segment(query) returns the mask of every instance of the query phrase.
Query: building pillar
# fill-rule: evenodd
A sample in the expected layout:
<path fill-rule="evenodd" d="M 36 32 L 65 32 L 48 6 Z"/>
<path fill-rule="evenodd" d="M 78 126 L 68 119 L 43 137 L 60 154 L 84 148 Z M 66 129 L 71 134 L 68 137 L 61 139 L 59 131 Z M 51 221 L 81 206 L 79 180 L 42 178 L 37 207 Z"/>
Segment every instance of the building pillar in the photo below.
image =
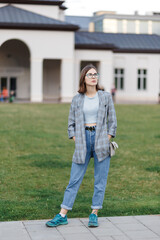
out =
<path fill-rule="evenodd" d="M 148 34 L 152 34 L 153 31 L 152 26 L 152 21 L 148 21 Z"/>
<path fill-rule="evenodd" d="M 74 73 L 74 63 L 73 59 L 62 59 L 61 62 L 61 71 L 60 88 L 60 94 L 61 102 L 71 102 L 72 99 L 74 94 L 74 86 L 75 82 Z"/>
<path fill-rule="evenodd" d="M 108 53 L 109 55 L 107 60 L 104 60 L 100 61 L 100 81 L 99 79 L 100 86 L 102 86 L 103 87 L 105 91 L 110 92 L 111 92 L 111 90 L 113 83 L 113 57 L 112 53 Z"/>
<path fill-rule="evenodd" d="M 43 59 L 37 58 L 31 58 L 31 92 L 30 94 L 31 98 L 31 102 L 42 102 L 43 100 Z"/>
<path fill-rule="evenodd" d="M 138 34 L 140 33 L 140 22 L 141 21 L 137 20 L 135 22 L 135 33 Z"/>

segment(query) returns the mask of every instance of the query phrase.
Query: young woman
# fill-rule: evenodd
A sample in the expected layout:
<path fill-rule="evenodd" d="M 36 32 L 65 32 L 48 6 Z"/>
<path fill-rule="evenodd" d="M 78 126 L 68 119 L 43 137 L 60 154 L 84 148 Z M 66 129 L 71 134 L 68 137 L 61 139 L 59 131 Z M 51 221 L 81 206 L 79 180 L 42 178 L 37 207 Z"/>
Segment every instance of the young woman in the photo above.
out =
<path fill-rule="evenodd" d="M 94 191 L 91 208 L 92 212 L 89 216 L 88 227 L 98 227 L 98 210 L 102 208 L 110 163 L 109 146 L 109 140 L 116 135 L 117 121 L 111 94 L 108 92 L 104 91 L 100 88 L 98 83 L 99 75 L 94 65 L 88 65 L 82 69 L 80 77 L 79 88 L 78 94 L 73 97 L 70 109 L 68 121 L 68 133 L 69 139 L 73 139 L 75 143 L 75 149 L 72 160 L 72 164 L 69 184 L 68 185 L 65 191 L 60 213 L 55 216 L 52 220 L 45 223 L 49 227 L 55 227 L 59 225 L 68 224 L 67 217 L 67 212 L 72 209 L 78 191 L 81 184 L 91 157 L 94 157 Z"/>

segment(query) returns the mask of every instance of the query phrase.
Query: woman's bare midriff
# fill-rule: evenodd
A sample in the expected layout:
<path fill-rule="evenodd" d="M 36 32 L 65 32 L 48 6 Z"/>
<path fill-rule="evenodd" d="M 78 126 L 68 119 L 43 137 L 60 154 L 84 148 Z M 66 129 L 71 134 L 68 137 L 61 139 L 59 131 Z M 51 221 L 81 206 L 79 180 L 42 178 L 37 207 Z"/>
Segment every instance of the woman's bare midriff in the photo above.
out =
<path fill-rule="evenodd" d="M 95 123 L 91 123 L 89 124 L 85 124 L 85 126 L 95 126 L 97 124 Z"/>

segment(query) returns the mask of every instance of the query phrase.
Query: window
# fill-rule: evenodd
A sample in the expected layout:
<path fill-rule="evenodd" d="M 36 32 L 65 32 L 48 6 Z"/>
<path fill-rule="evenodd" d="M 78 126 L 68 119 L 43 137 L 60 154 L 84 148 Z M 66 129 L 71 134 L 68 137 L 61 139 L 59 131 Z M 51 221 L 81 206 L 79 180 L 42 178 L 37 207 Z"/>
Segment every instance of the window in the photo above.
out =
<path fill-rule="evenodd" d="M 0 93 L 2 92 L 4 87 L 7 88 L 9 95 L 11 91 L 14 91 L 14 96 L 16 97 L 17 82 L 17 78 L 15 77 L 0 77 Z"/>
<path fill-rule="evenodd" d="M 134 20 L 133 21 L 131 20 L 127 20 L 127 33 L 135 33 L 136 31 L 136 24 Z"/>
<path fill-rule="evenodd" d="M 148 21 L 146 21 L 140 20 L 139 23 L 140 33 L 143 34 L 148 34 Z"/>
<path fill-rule="evenodd" d="M 103 27 L 102 20 L 98 20 L 100 21 L 97 21 L 94 23 L 95 27 L 95 31 L 98 32 L 102 32 L 103 31 Z"/>
<path fill-rule="evenodd" d="M 116 89 L 121 90 L 125 89 L 124 88 L 124 69 L 119 68 L 115 68 L 114 71 L 114 80 Z"/>
<path fill-rule="evenodd" d="M 137 72 L 137 76 L 138 74 L 137 79 L 137 89 L 140 90 L 146 90 L 147 84 L 147 70 L 145 69 L 138 69 Z"/>

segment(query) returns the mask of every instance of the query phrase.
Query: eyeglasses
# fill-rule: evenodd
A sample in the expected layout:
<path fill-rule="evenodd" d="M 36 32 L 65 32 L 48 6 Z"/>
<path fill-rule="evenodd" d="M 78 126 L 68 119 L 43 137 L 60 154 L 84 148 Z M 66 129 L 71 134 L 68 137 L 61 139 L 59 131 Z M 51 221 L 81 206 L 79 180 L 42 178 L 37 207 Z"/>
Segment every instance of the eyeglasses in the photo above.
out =
<path fill-rule="evenodd" d="M 89 73 L 85 75 L 90 79 L 94 78 L 93 77 L 98 79 L 99 77 L 99 73 L 93 73 L 95 74 Z"/>

